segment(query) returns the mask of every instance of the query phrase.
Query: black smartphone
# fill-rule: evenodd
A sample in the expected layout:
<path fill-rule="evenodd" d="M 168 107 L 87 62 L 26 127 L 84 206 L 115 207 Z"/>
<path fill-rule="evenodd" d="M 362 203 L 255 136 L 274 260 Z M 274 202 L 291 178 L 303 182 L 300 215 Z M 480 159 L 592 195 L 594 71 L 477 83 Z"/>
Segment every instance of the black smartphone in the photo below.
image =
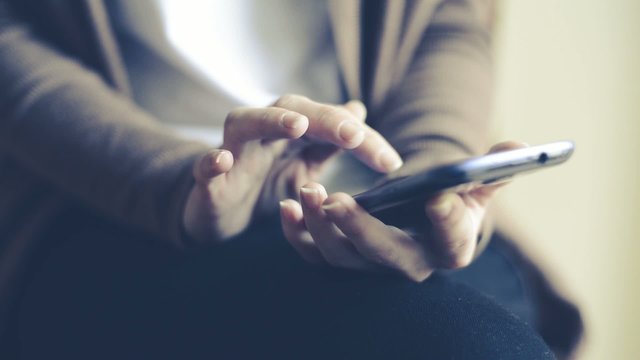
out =
<path fill-rule="evenodd" d="M 454 163 L 438 166 L 418 174 L 395 179 L 354 196 L 355 200 L 370 213 L 374 214 L 381 211 L 385 213 L 393 212 L 394 208 L 401 208 L 410 203 L 421 202 L 443 191 L 461 191 L 466 187 L 470 187 L 504 181 L 518 174 L 529 172 L 561 164 L 570 158 L 574 149 L 574 143 L 570 141 L 559 141 L 530 147 L 512 150 L 481 156 Z"/>

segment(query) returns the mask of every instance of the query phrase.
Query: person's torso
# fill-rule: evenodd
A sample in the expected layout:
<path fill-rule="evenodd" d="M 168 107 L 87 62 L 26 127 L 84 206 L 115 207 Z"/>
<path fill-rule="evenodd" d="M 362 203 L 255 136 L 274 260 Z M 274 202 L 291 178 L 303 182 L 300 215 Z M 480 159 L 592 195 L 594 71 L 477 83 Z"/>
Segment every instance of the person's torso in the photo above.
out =
<path fill-rule="evenodd" d="M 161 121 L 186 135 L 207 140 L 214 145 L 220 142 L 220 130 L 226 115 L 231 109 L 241 106 L 261 107 L 271 105 L 281 94 L 292 93 L 304 95 L 319 101 L 336 103 L 341 101 L 337 61 L 333 44 L 326 3 L 322 1 L 271 0 L 267 1 L 246 0 L 232 1 L 185 1 L 156 0 L 148 2 L 119 1 L 110 8 L 120 42 L 124 43 L 124 55 L 137 102 Z"/>
<path fill-rule="evenodd" d="M 234 108 L 243 106 L 258 107 L 268 106 L 283 94 L 292 93 L 303 95 L 320 102 L 339 103 L 345 101 L 340 85 L 339 68 L 329 21 L 328 6 L 325 1 L 258 0 L 180 2 L 168 0 L 156 0 L 148 2 L 119 1 L 111 4 L 110 11 L 123 52 L 136 102 L 166 125 L 188 139 L 203 141 L 215 147 L 222 143 L 222 128 L 227 113 Z M 320 180 L 330 189 L 354 192 L 368 188 L 376 176 L 347 155 L 339 158 Z"/>

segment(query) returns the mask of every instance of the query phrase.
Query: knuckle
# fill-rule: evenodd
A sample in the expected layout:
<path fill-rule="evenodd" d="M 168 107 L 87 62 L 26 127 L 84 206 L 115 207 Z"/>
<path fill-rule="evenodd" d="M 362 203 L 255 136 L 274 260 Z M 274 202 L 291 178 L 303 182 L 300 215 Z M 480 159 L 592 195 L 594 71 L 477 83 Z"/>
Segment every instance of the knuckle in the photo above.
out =
<path fill-rule="evenodd" d="M 274 106 L 276 107 L 287 108 L 296 102 L 300 100 L 305 99 L 305 97 L 299 95 L 291 94 L 286 94 L 281 96 L 275 101 Z"/>
<path fill-rule="evenodd" d="M 241 109 L 237 108 L 230 111 L 227 115 L 225 119 L 223 127 L 225 136 L 226 135 L 234 132 L 237 126 L 238 121 L 240 117 Z"/>
<path fill-rule="evenodd" d="M 333 120 L 342 120 L 338 118 L 340 117 L 344 117 L 344 114 L 342 110 L 338 108 L 327 105 L 323 105 L 319 110 L 319 114 L 318 119 L 321 123 L 327 123 L 332 121 Z"/>
<path fill-rule="evenodd" d="M 259 120 L 259 125 L 268 126 L 272 119 L 275 118 L 278 113 L 269 109 L 265 109 L 260 115 Z"/>
<path fill-rule="evenodd" d="M 380 145 L 380 146 L 385 145 L 386 145 L 386 141 L 384 137 L 376 130 L 372 128 L 368 125 L 366 124 L 365 123 L 363 127 L 367 138 L 374 141 Z"/>
<path fill-rule="evenodd" d="M 242 109 L 241 108 L 237 108 L 230 110 L 225 119 L 225 125 L 235 123 L 239 118 L 242 111 Z"/>
<path fill-rule="evenodd" d="M 365 105 L 359 100 L 350 100 L 345 106 L 345 108 L 349 110 L 352 114 L 358 118 L 358 120 L 363 121 L 365 120 L 367 114 L 367 110 Z"/>

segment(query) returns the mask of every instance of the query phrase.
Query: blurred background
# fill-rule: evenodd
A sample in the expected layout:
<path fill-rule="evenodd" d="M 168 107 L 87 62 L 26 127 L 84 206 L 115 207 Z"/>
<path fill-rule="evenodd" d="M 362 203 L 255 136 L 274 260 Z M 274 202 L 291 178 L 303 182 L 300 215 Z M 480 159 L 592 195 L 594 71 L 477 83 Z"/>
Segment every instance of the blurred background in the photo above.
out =
<path fill-rule="evenodd" d="M 574 156 L 566 165 L 520 179 L 501 195 L 501 202 L 533 240 L 527 246 L 555 276 L 564 291 L 580 305 L 587 328 L 586 340 L 580 350 L 578 359 L 640 359 L 640 280 L 640 262 L 636 260 L 640 251 L 640 41 L 640 0 L 537 0 L 533 1 L 503 1 L 499 2 L 496 41 L 497 94 L 494 115 L 497 131 L 494 139 L 517 139 L 535 144 L 562 139 L 573 139 L 578 146 Z"/>

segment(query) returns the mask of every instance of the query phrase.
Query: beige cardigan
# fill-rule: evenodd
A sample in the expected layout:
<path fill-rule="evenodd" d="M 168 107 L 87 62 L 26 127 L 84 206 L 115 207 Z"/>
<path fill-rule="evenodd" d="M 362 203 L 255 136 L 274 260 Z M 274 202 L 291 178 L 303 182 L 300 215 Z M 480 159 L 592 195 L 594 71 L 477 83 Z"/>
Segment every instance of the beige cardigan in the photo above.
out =
<path fill-rule="evenodd" d="M 147 231 L 159 239 L 181 246 L 180 218 L 186 195 L 192 183 L 190 171 L 193 161 L 207 149 L 204 145 L 180 139 L 166 130 L 130 99 L 126 72 L 102 1 L 14 0 L 0 3 L 0 337 L 20 295 L 33 254 L 42 244 L 47 227 L 73 207 L 87 207 L 123 224 Z M 413 172 L 433 165 L 485 151 L 491 90 L 490 27 L 493 12 L 491 0 L 463 0 L 382 1 L 336 0 L 330 3 L 330 14 L 342 79 L 347 97 L 362 99 L 370 111 L 369 121 L 396 147 L 405 160 L 404 172 Z M 557 341 L 545 334 L 544 313 L 537 327 L 557 353 L 568 354 L 578 338 L 580 321 L 567 325 L 570 341 Z M 520 258 L 543 283 L 540 304 L 548 308 L 551 300 L 565 304 L 551 289 L 543 276 L 524 256 Z"/>

